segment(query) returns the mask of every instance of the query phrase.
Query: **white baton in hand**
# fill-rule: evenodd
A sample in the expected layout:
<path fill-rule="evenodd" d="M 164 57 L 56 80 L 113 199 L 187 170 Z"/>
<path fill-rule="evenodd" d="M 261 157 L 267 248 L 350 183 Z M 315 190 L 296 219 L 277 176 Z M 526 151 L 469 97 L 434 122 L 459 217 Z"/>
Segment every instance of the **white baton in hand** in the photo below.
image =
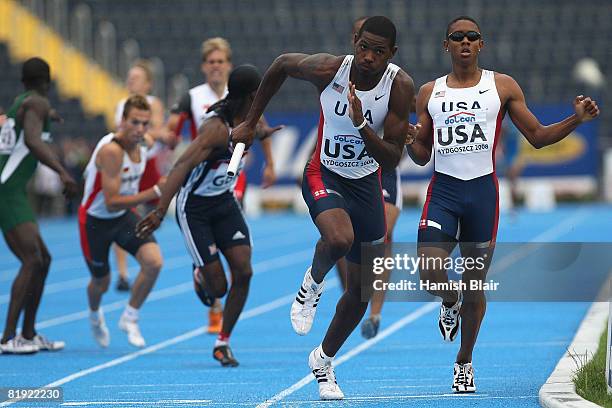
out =
<path fill-rule="evenodd" d="M 231 177 L 235 176 L 241 159 L 243 155 L 245 148 L 245 143 L 237 143 L 235 147 L 230 161 L 227 170 L 227 175 Z"/>

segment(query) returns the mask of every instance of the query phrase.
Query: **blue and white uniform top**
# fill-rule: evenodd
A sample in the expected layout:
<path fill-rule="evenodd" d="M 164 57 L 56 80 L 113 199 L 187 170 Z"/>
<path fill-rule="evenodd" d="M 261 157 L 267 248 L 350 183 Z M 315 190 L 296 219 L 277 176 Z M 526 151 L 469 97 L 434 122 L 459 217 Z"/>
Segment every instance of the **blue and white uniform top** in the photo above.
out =
<path fill-rule="evenodd" d="M 435 171 L 463 180 L 469 180 L 493 173 L 495 169 L 495 149 L 499 136 L 502 118 L 500 98 L 496 86 L 493 71 L 482 70 L 481 78 L 478 84 L 472 87 L 464 88 L 451 88 L 447 86 L 447 75 L 437 79 L 428 103 L 427 109 L 433 121 L 433 142 Z"/>
<path fill-rule="evenodd" d="M 190 172 L 181 189 L 178 195 L 185 195 L 192 194 L 205 197 L 217 196 L 227 192 L 233 192 L 235 186 L 238 178 L 227 176 L 227 169 L 232 153 L 228 147 L 222 155 L 216 157 L 212 160 L 206 160 L 200 163 Z M 241 160 L 236 174 L 239 174 L 244 166 L 245 156 Z M 231 126 L 227 125 L 229 134 L 231 131 Z M 213 117 L 218 115 L 214 112 Z"/>

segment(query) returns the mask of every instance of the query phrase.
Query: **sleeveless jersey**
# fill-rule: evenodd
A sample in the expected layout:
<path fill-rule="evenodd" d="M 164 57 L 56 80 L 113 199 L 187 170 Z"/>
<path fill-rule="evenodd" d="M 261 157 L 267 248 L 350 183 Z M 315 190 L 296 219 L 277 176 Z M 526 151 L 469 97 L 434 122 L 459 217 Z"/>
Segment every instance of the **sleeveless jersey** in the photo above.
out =
<path fill-rule="evenodd" d="M 25 99 L 33 93 L 31 90 L 18 96 L 14 103 L 8 111 L 6 121 L 0 125 L 0 184 L 6 188 L 16 188 L 25 190 L 25 186 L 34 173 L 37 167 L 38 161 L 33 154 L 31 154 L 25 142 L 25 137 L 23 129 L 23 123 L 17 120 L 17 115 L 18 111 Z M 43 141 L 50 141 L 50 121 L 48 118 L 44 123 L 41 137 Z"/>
<path fill-rule="evenodd" d="M 347 97 L 350 72 L 353 59 L 353 55 L 346 55 L 334 78 L 323 91 L 320 96 L 323 123 L 320 127 L 318 146 L 320 163 L 333 172 L 345 178 L 356 179 L 364 177 L 374 172 L 379 168 L 379 164 L 368 153 L 359 131 L 355 128 L 348 114 L 349 109 Z M 389 64 L 379 82 L 374 88 L 368 91 L 356 90 L 356 94 L 361 101 L 363 114 L 369 125 L 378 135 L 382 134 L 383 125 L 388 111 L 388 106 L 392 85 L 395 77 L 400 68 L 394 64 Z"/>
<path fill-rule="evenodd" d="M 463 180 L 470 180 L 494 172 L 495 149 L 501 128 L 501 103 L 495 83 L 493 71 L 483 70 L 479 83 L 475 86 L 467 88 L 449 88 L 446 83 L 447 75 L 437 79 L 428 103 L 427 109 L 433 121 L 433 142 L 435 171 Z"/>
<path fill-rule="evenodd" d="M 218 101 L 226 96 L 228 92 L 227 87 L 225 89 L 222 97 L 220 99 L 212 88 L 206 83 L 190 89 L 189 92 L 191 103 L 191 110 L 192 118 L 195 123 L 196 132 L 200 127 L 204 121 L 213 115 L 213 112 L 207 113 L 208 108 Z"/>
<path fill-rule="evenodd" d="M 102 189 L 102 175 L 96 165 L 96 157 L 101 148 L 107 144 L 112 142 L 115 136 L 113 132 L 102 138 L 98 143 L 86 168 L 84 173 L 85 185 L 84 193 L 81 205 L 89 215 L 99 218 L 107 219 L 116 218 L 124 214 L 128 209 L 116 211 L 109 211 L 106 206 Z M 124 151 L 121 175 L 120 195 L 134 195 L 138 193 L 140 180 L 145 168 L 147 147 L 143 146 L 139 146 L 140 150 L 140 163 L 133 162 L 129 157 L 128 153 Z"/>
<path fill-rule="evenodd" d="M 180 191 L 179 195 L 192 194 L 206 197 L 217 196 L 226 192 L 233 192 L 238 177 L 227 177 L 227 168 L 232 155 L 228 144 L 228 149 L 226 149 L 220 157 L 217 157 L 213 160 L 206 160 L 198 164 L 190 173 L 187 177 Z M 235 174 L 240 174 L 244 165 L 244 155 Z M 231 127 L 226 123 L 229 133 L 231 133 Z M 217 115 L 212 112 L 214 117 Z"/>

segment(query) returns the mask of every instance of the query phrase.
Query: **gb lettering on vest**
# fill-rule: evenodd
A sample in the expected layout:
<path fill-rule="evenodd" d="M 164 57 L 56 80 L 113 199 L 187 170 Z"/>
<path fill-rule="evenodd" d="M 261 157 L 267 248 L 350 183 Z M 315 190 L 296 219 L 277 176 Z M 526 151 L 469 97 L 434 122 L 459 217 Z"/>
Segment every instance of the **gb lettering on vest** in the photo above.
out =
<path fill-rule="evenodd" d="M 487 138 L 487 119 L 486 110 L 480 109 L 465 109 L 466 103 L 460 102 L 455 105 L 455 110 L 449 109 L 444 105 L 442 111 L 433 117 L 435 131 L 434 136 L 436 139 L 438 153 L 444 156 L 459 154 L 468 154 L 476 152 L 490 151 L 492 148 L 492 143 Z M 477 105 L 478 101 L 473 103 Z M 452 101 L 449 105 L 453 105 Z"/>

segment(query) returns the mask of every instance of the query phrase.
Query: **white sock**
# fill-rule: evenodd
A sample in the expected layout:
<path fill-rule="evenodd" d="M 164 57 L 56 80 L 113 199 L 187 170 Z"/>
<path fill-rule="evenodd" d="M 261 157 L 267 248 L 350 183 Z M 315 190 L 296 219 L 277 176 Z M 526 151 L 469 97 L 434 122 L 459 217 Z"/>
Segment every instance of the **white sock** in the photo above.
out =
<path fill-rule="evenodd" d="M 223 346 L 227 346 L 229 343 L 227 341 L 223 341 L 218 339 L 216 339 L 214 346 L 215 347 Z"/>
<path fill-rule="evenodd" d="M 126 319 L 133 321 L 138 320 L 139 316 L 139 310 L 127 304 L 124 310 L 123 315 Z"/>
<path fill-rule="evenodd" d="M 97 309 L 99 310 L 94 311 L 90 309 L 89 317 L 91 321 L 99 322 L 103 316 L 101 308 Z"/>
<path fill-rule="evenodd" d="M 316 353 L 315 351 L 315 356 L 324 363 L 326 364 L 330 364 L 333 359 L 333 357 L 327 356 L 324 352 L 321 344 L 317 349 Z"/>
<path fill-rule="evenodd" d="M 321 285 L 322 281 L 321 282 L 317 282 L 314 278 L 311 271 L 312 271 L 312 267 L 309 267 L 308 272 L 308 273 L 310 276 L 310 278 L 315 284 L 320 285 Z"/>

